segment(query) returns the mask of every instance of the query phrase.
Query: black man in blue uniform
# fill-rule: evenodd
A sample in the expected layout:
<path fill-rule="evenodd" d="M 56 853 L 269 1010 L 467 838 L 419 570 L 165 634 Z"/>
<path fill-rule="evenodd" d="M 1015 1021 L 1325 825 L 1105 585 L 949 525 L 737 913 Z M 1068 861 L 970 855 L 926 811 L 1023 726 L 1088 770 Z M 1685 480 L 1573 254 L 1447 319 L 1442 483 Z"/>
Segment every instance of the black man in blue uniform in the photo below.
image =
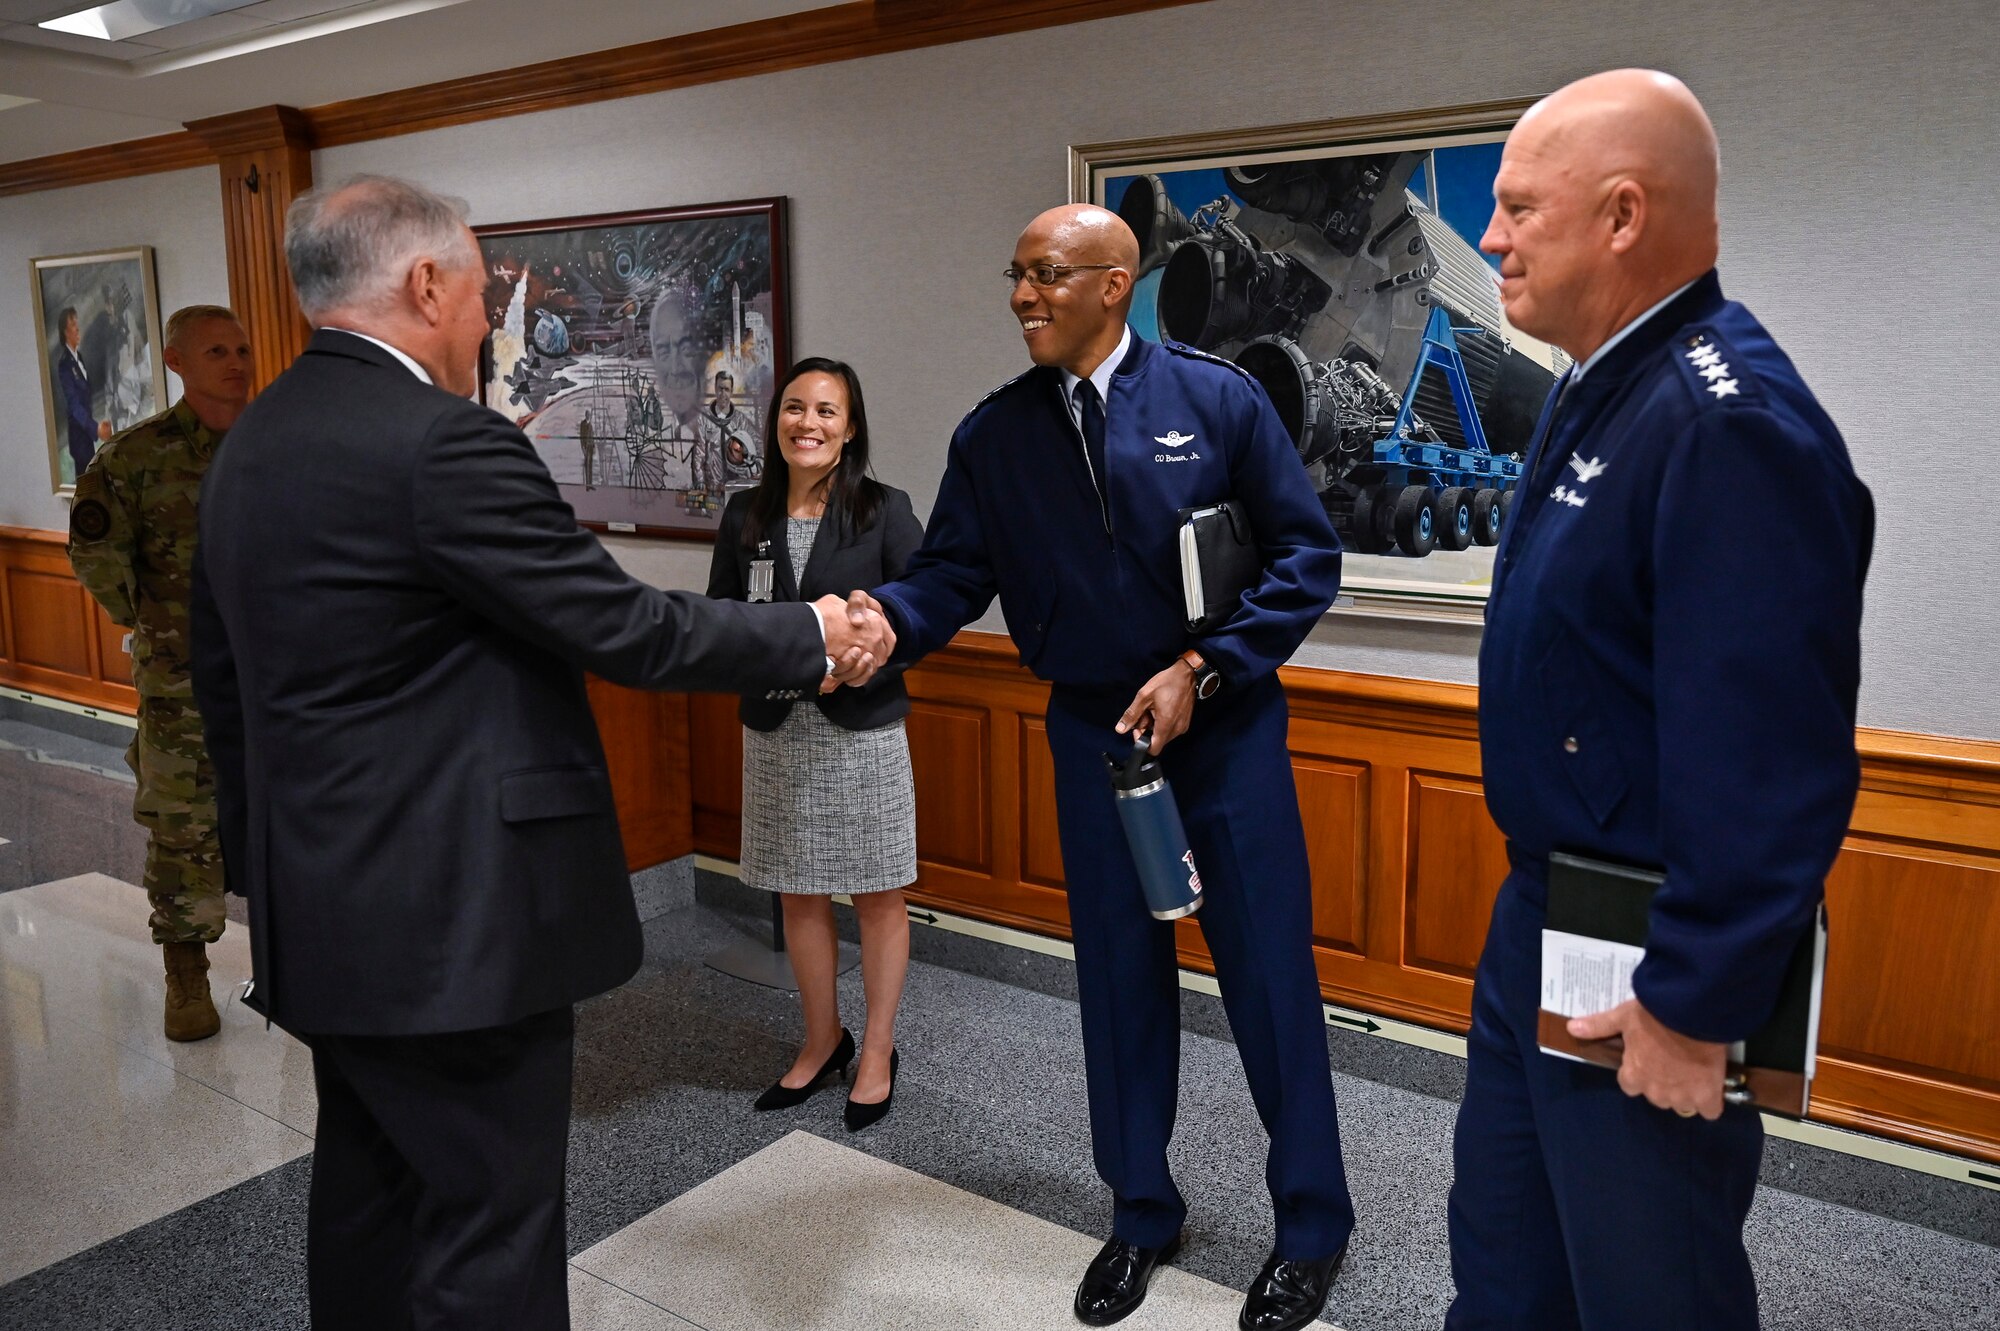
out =
<path fill-rule="evenodd" d="M 1286 745 L 1287 704 L 1276 674 L 1328 606 L 1339 585 L 1339 542 L 1267 397 L 1240 369 L 1189 349 L 1143 341 L 1125 326 L 1138 247 L 1126 225 L 1104 209 L 1070 207 L 1047 212 L 1024 232 L 1007 277 L 1034 368 L 990 395 L 957 428 L 924 543 L 902 579 L 875 592 L 896 631 L 898 662 L 939 648 L 998 597 L 1023 662 L 1053 686 L 1046 720 L 1076 955 L 1095 1161 L 1114 1196 L 1112 1237 L 1080 1283 L 1074 1311 L 1088 1325 L 1109 1325 L 1137 1308 L 1155 1268 L 1175 1255 L 1188 1209 L 1166 1163 L 1178 1094 L 1179 1000 L 1173 925 L 1151 918 L 1116 812 L 1102 755 L 1131 750 L 1133 732 L 1149 732 L 1177 796 L 1206 896 L 1199 915 L 1256 1105 L 1271 1138 L 1267 1170 L 1276 1219 L 1276 1248 L 1248 1294 L 1240 1325 L 1259 1331 L 1289 1331 L 1318 1317 L 1354 1224 L 1340 1150 L 1321 999 L 1310 947 L 1310 886 L 1306 847 Z M 1195 639 L 1187 631 L 1178 557 L 1179 509 L 1234 498 L 1246 507 L 1266 562 L 1262 578 L 1224 625 Z"/>
<path fill-rule="evenodd" d="M 1577 358 L 1539 423 L 1523 491 L 1500 551 L 1480 660 L 1483 773 L 1490 810 L 1508 840 L 1512 871 L 1500 892 L 1477 977 L 1449 1220 L 1457 1296 L 1445 1324 L 1454 1331 L 1745 1331 L 1757 1325 L 1756 1291 L 1742 1237 L 1762 1154 L 1758 1111 L 1724 1103 L 1725 1052 L 1771 1014 L 1787 959 L 1812 925 L 1858 789 L 1855 724 L 1862 594 L 1874 514 L 1838 431 L 1762 324 L 1722 293 L 1716 272 L 1716 142 L 1700 103 L 1670 76 L 1628 69 L 1581 80 L 1538 104 L 1513 131 L 1495 184 L 1496 212 L 1482 247 L 1498 256 L 1509 318 Z M 1569 1023 L 1575 1037 L 1625 1041 L 1618 1073 L 1540 1053 L 1536 1031 L 1548 855 L 1559 850 L 1664 871 L 1631 999 Z"/>

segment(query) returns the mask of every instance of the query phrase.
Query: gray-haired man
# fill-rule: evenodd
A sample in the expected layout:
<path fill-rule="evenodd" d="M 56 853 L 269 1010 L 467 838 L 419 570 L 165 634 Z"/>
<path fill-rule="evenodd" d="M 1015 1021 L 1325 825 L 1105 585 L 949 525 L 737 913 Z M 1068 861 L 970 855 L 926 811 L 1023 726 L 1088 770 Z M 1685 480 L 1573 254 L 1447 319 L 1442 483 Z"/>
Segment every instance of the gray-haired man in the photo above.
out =
<path fill-rule="evenodd" d="M 622 983 L 638 966 L 642 945 L 601 746 L 583 688 L 583 668 L 625 685 L 696 690 L 807 690 L 868 676 L 893 645 L 879 618 L 851 615 L 843 604 L 748 606 L 648 588 L 627 576 L 577 523 L 526 437 L 502 417 L 470 402 L 485 325 L 481 254 L 456 205 L 402 181 L 368 177 L 299 196 L 287 217 L 287 256 L 302 308 L 317 330 L 306 352 L 247 408 L 204 486 L 194 603 L 195 685 L 216 767 L 224 852 L 233 882 L 249 898 L 256 1006 L 311 1043 L 320 1105 L 308 1233 L 312 1318 L 318 1327 L 567 1327 L 563 1186 L 571 1080 L 572 1003 Z"/>

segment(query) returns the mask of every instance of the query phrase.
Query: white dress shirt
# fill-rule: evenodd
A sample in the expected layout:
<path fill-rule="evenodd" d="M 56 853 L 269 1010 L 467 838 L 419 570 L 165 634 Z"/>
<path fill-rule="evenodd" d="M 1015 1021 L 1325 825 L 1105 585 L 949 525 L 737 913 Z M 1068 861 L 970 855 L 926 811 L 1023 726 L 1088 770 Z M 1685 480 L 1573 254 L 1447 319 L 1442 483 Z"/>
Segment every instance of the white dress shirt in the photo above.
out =
<path fill-rule="evenodd" d="M 1115 371 L 1122 363 L 1130 347 L 1132 335 L 1130 325 L 1126 325 L 1115 351 L 1093 370 L 1089 380 L 1098 392 L 1100 404 L 1108 409 L 1108 390 Z M 1074 392 L 1083 379 L 1065 368 L 1062 372 L 1066 402 L 1073 421 L 1081 431 L 1082 426 L 1081 411 Z"/>
<path fill-rule="evenodd" d="M 434 381 L 425 369 L 416 361 L 402 350 L 379 338 L 355 330 L 330 326 L 322 326 L 324 330 L 338 332 L 367 341 L 390 353 L 424 383 L 434 385 Z"/>

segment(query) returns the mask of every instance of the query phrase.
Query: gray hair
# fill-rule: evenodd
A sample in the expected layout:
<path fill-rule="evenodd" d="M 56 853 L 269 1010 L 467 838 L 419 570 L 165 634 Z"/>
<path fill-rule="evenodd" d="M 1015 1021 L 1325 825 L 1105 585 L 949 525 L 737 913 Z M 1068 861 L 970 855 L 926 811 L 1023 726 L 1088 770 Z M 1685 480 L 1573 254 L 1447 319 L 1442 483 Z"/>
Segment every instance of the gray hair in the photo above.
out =
<path fill-rule="evenodd" d="M 225 306 L 213 304 L 196 304 L 177 309 L 168 318 L 164 327 L 164 340 L 166 345 L 182 350 L 183 340 L 197 324 L 211 320 L 224 320 L 241 325 L 241 321 L 233 311 Z"/>
<path fill-rule="evenodd" d="M 359 174 L 330 186 L 311 189 L 294 198 L 285 221 L 285 244 L 287 262 L 302 311 L 316 324 L 329 312 L 350 309 L 376 310 L 391 304 L 414 262 L 429 257 L 448 269 L 481 264 L 477 246 L 468 241 L 464 227 L 468 209 L 464 201 L 444 197 L 402 179 Z"/>

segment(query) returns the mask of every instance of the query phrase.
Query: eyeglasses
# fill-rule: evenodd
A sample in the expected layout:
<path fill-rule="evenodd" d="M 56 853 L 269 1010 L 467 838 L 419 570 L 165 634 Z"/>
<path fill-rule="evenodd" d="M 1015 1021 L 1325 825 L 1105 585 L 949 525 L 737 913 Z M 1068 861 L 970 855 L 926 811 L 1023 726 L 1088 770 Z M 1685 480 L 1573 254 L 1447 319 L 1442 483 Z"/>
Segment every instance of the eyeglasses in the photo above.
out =
<path fill-rule="evenodd" d="M 1049 264 L 1043 263 L 1026 267 L 1010 266 L 1002 271 L 1011 286 L 1018 286 L 1025 276 L 1035 288 L 1047 288 L 1057 284 L 1075 271 L 1118 269 L 1123 265 L 1101 263 L 1095 264 Z"/>

